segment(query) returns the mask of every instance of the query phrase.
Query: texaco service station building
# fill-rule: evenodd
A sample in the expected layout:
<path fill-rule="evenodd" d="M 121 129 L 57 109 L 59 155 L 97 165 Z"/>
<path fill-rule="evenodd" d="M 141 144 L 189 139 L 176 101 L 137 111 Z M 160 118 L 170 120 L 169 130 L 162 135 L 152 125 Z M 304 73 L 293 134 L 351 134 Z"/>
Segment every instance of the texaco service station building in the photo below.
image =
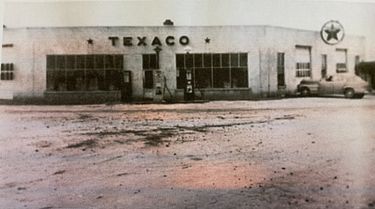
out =
<path fill-rule="evenodd" d="M 165 25 L 146 27 L 73 27 L 51 28 L 4 28 L 0 88 L 0 99 L 21 100 L 39 100 L 57 103 L 82 103 L 124 101 L 149 101 L 220 100 L 248 99 L 289 94 L 294 94 L 298 83 L 305 78 L 319 79 L 328 75 L 339 73 L 354 74 L 355 64 L 365 57 L 365 37 L 346 35 L 342 42 L 336 45 L 328 45 L 322 41 L 320 32 L 268 26 L 181 26 Z"/>

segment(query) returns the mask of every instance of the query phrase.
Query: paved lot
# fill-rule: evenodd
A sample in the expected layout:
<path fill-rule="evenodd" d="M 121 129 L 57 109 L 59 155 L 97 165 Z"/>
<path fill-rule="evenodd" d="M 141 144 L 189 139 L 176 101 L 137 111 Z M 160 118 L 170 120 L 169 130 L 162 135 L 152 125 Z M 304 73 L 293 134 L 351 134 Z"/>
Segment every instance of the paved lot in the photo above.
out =
<path fill-rule="evenodd" d="M 72 106 L 0 106 L 0 208 L 127 208 L 131 209 L 158 208 L 319 208 L 375 208 L 375 96 L 368 96 L 361 100 L 351 100 L 340 98 L 302 98 L 261 101 L 224 101 L 199 104 L 151 105 L 94 105 Z"/>

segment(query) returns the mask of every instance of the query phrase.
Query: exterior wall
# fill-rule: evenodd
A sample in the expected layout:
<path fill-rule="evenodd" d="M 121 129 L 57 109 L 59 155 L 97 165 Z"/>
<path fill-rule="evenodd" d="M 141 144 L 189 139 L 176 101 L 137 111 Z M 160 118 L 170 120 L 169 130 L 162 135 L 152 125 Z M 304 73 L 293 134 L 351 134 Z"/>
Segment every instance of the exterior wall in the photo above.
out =
<path fill-rule="evenodd" d="M 277 59 L 277 52 L 285 52 L 285 69 L 286 89 L 289 93 L 293 93 L 296 89 L 296 87 L 301 80 L 307 78 L 300 78 L 296 77 L 296 45 L 309 46 L 311 47 L 311 57 L 312 79 L 321 79 L 321 54 L 327 54 L 327 75 L 332 75 L 336 73 L 336 56 L 335 58 L 336 49 L 347 49 L 347 64 L 348 72 L 354 75 L 355 57 L 358 54 L 361 58 L 365 58 L 365 41 L 363 37 L 353 36 L 346 36 L 343 41 L 338 44 L 333 46 L 324 44 L 324 43 L 321 39 L 319 32 L 315 32 L 300 30 L 289 29 L 273 27 L 267 27 L 265 37 L 265 47 L 262 51 L 262 57 L 265 61 L 261 61 L 262 82 L 262 90 L 268 89 L 272 92 L 277 91 Z M 267 79 L 271 74 L 269 82 Z"/>
<path fill-rule="evenodd" d="M 143 82 L 142 54 L 156 53 L 153 49 L 157 46 L 150 46 L 153 39 L 156 35 L 162 43 L 160 55 L 160 69 L 166 78 L 166 86 L 177 96 L 176 85 L 176 66 L 175 53 L 186 53 L 186 47 L 178 43 L 178 38 L 184 35 L 189 36 L 191 53 L 248 53 L 248 77 L 249 89 L 252 95 L 266 96 L 277 92 L 277 52 L 285 52 L 285 75 L 287 92 L 293 92 L 301 78 L 296 78 L 295 45 L 306 45 L 311 46 L 312 78 L 316 79 L 320 78 L 321 54 L 327 54 L 328 60 L 328 74 L 335 74 L 335 48 L 344 48 L 348 50 L 348 66 L 350 73 L 354 73 L 354 58 L 357 54 L 364 59 L 364 38 L 346 36 L 343 42 L 335 46 L 325 45 L 321 40 L 318 32 L 263 26 L 219 26 L 197 27 L 161 26 L 163 27 L 88 27 L 66 28 L 39 28 L 5 29 L 3 43 L 13 43 L 13 48 L 3 48 L 3 62 L 15 63 L 15 79 L 11 81 L 0 81 L 0 91 L 11 91 L 15 97 L 43 97 L 46 90 L 46 55 L 51 54 L 124 54 L 124 70 L 132 71 L 132 86 L 134 98 L 144 99 Z M 122 37 L 133 37 L 133 46 L 123 46 Z M 171 46 L 166 45 L 165 40 L 167 36 L 175 36 L 175 45 Z M 147 46 L 137 46 L 137 36 L 146 38 Z M 109 36 L 116 36 L 120 38 L 116 46 L 112 46 Z M 92 45 L 87 43 L 88 38 L 94 40 Z M 210 39 L 210 43 L 205 42 L 206 37 Z M 222 91 L 230 93 L 230 88 Z M 242 89 L 241 98 L 244 98 Z"/>

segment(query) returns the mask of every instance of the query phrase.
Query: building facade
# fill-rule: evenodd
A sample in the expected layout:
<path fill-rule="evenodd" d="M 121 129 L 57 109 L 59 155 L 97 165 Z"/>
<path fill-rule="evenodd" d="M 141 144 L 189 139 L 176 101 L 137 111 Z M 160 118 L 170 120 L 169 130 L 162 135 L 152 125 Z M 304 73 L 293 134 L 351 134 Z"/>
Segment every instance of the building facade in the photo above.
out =
<path fill-rule="evenodd" d="M 0 99 L 41 100 L 60 103 L 68 101 L 81 103 L 94 102 L 127 101 L 140 101 L 145 100 L 158 101 L 167 100 L 178 101 L 196 99 L 208 100 L 229 99 L 248 99 L 286 94 L 294 94 L 297 84 L 303 79 L 309 78 L 316 79 L 337 73 L 354 73 L 354 64 L 365 57 L 365 37 L 347 35 L 343 41 L 334 46 L 325 44 L 321 39 L 319 32 L 268 26 L 169 26 L 155 27 L 75 27 L 53 28 L 4 28 L 0 88 Z"/>

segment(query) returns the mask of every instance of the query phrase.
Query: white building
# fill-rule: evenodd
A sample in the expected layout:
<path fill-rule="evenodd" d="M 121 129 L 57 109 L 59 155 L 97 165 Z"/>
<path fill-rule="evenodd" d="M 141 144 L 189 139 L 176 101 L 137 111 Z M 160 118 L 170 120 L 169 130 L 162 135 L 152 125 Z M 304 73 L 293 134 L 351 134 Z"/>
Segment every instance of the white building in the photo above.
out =
<path fill-rule="evenodd" d="M 159 101 L 164 99 L 177 101 L 192 98 L 186 96 L 191 90 L 185 87 L 190 83 L 196 99 L 214 100 L 219 99 L 248 99 L 267 96 L 275 96 L 286 93 L 293 94 L 300 80 L 308 78 L 318 79 L 323 76 L 338 73 L 354 73 L 355 63 L 365 57 L 365 41 L 364 37 L 346 35 L 343 41 L 336 45 L 327 45 L 321 39 L 320 32 L 268 26 L 206 26 L 200 27 L 166 25 L 158 27 L 74 27 L 52 28 L 5 28 L 3 38 L 1 79 L 0 84 L 0 97 L 18 100 L 39 100 L 59 103 L 68 102 L 98 102 L 121 101 L 121 94 L 124 101 L 150 100 Z M 191 82 L 187 75 L 186 71 L 191 71 Z M 184 98 L 184 88 L 187 93 Z"/>

